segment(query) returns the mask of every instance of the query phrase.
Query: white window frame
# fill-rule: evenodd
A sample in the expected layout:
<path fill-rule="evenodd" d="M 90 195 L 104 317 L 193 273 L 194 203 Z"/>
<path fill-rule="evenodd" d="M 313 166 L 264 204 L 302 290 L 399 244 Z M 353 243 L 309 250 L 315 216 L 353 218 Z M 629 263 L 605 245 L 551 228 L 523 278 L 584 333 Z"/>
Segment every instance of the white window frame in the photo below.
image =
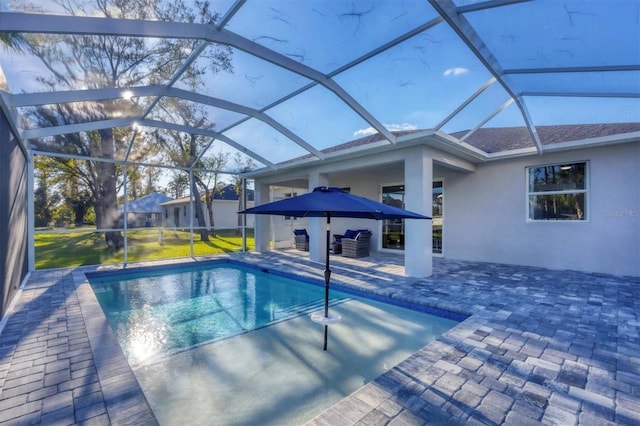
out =
<path fill-rule="evenodd" d="M 589 223 L 591 219 L 590 206 L 590 178 L 591 174 L 590 169 L 590 162 L 587 160 L 575 160 L 571 161 L 566 161 L 543 164 L 532 165 L 525 167 L 525 210 L 526 222 L 531 223 Z M 529 180 L 530 170 L 535 168 L 568 165 L 585 164 L 585 189 L 536 192 L 530 192 Z M 530 197 L 533 195 L 552 195 L 575 194 L 578 193 L 584 193 L 584 210 L 586 219 L 582 220 L 572 219 L 563 220 L 541 219 L 532 219 L 530 216 Z"/>
<path fill-rule="evenodd" d="M 298 195 L 297 192 L 288 192 L 283 194 L 283 199 L 285 199 L 295 197 Z M 283 221 L 288 221 L 286 222 L 292 221 L 296 221 L 297 219 L 297 217 L 291 216 L 283 216 Z"/>
<path fill-rule="evenodd" d="M 432 177 L 431 190 L 433 193 L 433 183 L 438 181 L 442 183 L 443 196 L 442 209 L 442 232 L 443 238 L 445 234 L 445 214 L 446 206 L 445 208 L 446 200 L 446 195 L 444 195 L 446 191 L 445 184 L 445 177 Z M 437 257 L 444 257 L 445 253 L 444 248 L 444 237 L 442 240 L 443 245 L 440 253 L 432 252 L 432 256 Z"/>
<path fill-rule="evenodd" d="M 384 220 L 378 220 L 376 225 L 377 231 L 379 236 L 377 244 L 378 251 L 382 252 L 393 253 L 403 253 L 406 251 L 404 249 L 400 249 L 386 248 L 383 247 L 383 226 Z M 391 181 L 393 182 L 382 183 L 378 185 L 378 202 L 382 202 L 383 198 L 383 188 L 393 186 L 405 186 L 405 181 Z"/>

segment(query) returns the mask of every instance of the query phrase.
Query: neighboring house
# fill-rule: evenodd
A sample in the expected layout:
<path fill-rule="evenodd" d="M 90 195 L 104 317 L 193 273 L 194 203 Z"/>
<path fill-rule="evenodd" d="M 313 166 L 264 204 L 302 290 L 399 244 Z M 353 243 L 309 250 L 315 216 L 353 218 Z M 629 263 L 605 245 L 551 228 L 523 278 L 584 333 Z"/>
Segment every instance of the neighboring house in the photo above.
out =
<path fill-rule="evenodd" d="M 127 228 L 151 227 L 161 226 L 162 220 L 162 204 L 172 200 L 172 198 L 160 193 L 152 193 L 135 200 L 129 201 L 127 205 Z M 123 213 L 124 209 L 123 205 L 118 205 L 118 211 Z"/>
<path fill-rule="evenodd" d="M 229 184 L 214 193 L 212 206 L 214 223 L 212 228 L 219 229 L 235 229 L 239 227 L 241 223 L 241 217 L 238 213 L 240 207 L 239 202 L 239 196 L 236 192 L 233 185 Z M 191 220 L 191 210 L 190 201 L 191 197 L 182 197 L 162 204 L 162 226 L 169 228 L 186 228 L 190 226 Z M 247 190 L 247 208 L 254 206 L 253 196 L 254 196 L 253 190 Z M 255 225 L 252 215 L 247 215 L 247 227 L 251 228 Z M 208 218 L 209 216 L 205 211 L 206 227 L 211 228 Z M 194 213 L 193 218 L 194 227 L 198 226 L 197 216 Z M 203 208 L 206 208 L 203 196 Z"/>
<path fill-rule="evenodd" d="M 407 220 L 399 224 L 357 219 L 333 218 L 331 233 L 342 233 L 348 228 L 367 228 L 373 231 L 371 250 L 381 252 L 404 253 L 406 275 L 427 276 L 431 274 L 431 253 L 446 258 L 624 275 L 640 276 L 640 123 L 537 126 L 538 149 L 526 128 L 485 128 L 451 135 L 437 131 L 393 132 L 399 137 L 393 145 L 377 134 L 324 150 L 327 162 L 305 157 L 279 164 L 277 170 L 262 169 L 248 174 L 255 182 L 257 205 L 274 200 L 274 192 L 281 191 L 304 193 L 319 185 L 348 187 L 352 193 L 380 201 L 387 199 L 401 200 L 406 209 L 433 215 L 433 221 Z M 265 251 L 271 246 L 283 245 L 282 238 L 293 239 L 292 233 L 282 225 L 283 218 L 255 217 L 256 250 Z M 324 225 L 322 220 L 307 219 L 311 259 L 321 261 L 324 256 Z"/>

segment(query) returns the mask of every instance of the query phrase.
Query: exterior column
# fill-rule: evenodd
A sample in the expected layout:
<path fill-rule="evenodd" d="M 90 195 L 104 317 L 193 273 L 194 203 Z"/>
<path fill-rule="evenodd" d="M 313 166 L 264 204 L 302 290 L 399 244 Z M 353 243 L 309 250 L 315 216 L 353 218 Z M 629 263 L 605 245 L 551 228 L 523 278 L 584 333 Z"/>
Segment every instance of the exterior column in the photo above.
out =
<path fill-rule="evenodd" d="M 271 217 L 268 215 L 254 215 L 255 222 L 254 229 L 255 251 L 262 252 L 268 252 L 270 248 L 270 231 Z M 269 185 L 259 183 L 256 179 L 254 187 L 254 200 L 256 206 L 270 202 L 270 190 Z"/>
<path fill-rule="evenodd" d="M 432 195 L 433 161 L 424 148 L 409 151 L 404 161 L 405 165 L 404 173 L 405 177 L 405 209 L 432 217 Z M 413 277 L 427 277 L 432 275 L 432 220 L 405 219 L 405 253 L 404 257 L 405 275 Z"/>
<path fill-rule="evenodd" d="M 308 218 L 309 230 L 309 258 L 312 260 L 324 263 L 326 259 L 326 234 L 327 226 L 325 217 L 314 217 Z M 328 176 L 317 173 L 312 173 L 309 176 L 308 184 L 310 193 L 315 188 L 319 186 L 329 186 Z"/>

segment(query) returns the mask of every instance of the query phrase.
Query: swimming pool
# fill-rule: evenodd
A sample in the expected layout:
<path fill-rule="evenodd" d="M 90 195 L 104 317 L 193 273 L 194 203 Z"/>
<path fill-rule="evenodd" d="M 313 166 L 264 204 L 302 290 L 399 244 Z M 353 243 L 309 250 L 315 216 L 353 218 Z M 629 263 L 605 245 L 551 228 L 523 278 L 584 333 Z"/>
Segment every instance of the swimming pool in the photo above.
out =
<path fill-rule="evenodd" d="M 342 315 L 342 322 L 330 326 L 329 351 L 322 351 L 322 327 L 312 321 L 309 314 L 323 310 L 324 293 L 321 286 L 233 262 L 219 261 L 199 265 L 91 275 L 89 280 L 111 326 L 160 424 L 212 424 L 246 424 L 299 424 L 311 418 L 400 362 L 454 325 L 457 321 L 364 298 L 333 285 L 330 296 L 331 310 Z"/>

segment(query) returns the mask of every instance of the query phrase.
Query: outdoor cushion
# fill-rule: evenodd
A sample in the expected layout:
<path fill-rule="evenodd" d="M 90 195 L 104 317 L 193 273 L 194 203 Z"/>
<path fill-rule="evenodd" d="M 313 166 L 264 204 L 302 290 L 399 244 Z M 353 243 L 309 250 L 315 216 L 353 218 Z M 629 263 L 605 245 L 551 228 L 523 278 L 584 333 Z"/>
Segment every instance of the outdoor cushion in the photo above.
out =
<path fill-rule="evenodd" d="M 293 231 L 295 236 L 300 235 L 308 236 L 306 229 L 294 229 Z"/>
<path fill-rule="evenodd" d="M 356 235 L 355 238 L 357 238 L 361 235 L 359 234 L 367 234 L 371 235 L 371 232 L 367 229 L 361 229 L 356 231 Z"/>
<path fill-rule="evenodd" d="M 344 238 L 354 238 L 357 236 L 358 232 L 359 231 L 353 230 L 347 230 L 344 234 Z"/>

